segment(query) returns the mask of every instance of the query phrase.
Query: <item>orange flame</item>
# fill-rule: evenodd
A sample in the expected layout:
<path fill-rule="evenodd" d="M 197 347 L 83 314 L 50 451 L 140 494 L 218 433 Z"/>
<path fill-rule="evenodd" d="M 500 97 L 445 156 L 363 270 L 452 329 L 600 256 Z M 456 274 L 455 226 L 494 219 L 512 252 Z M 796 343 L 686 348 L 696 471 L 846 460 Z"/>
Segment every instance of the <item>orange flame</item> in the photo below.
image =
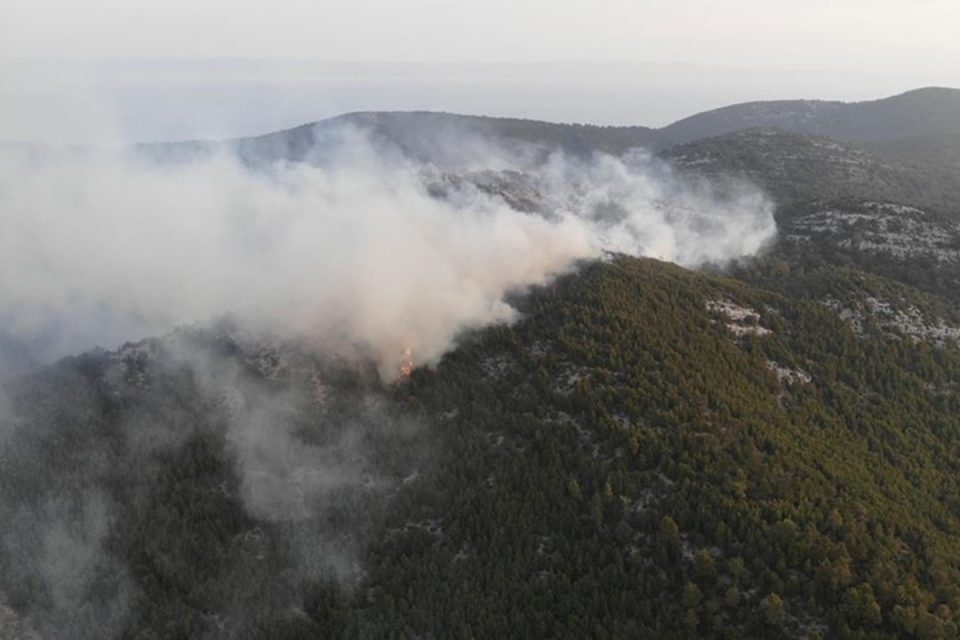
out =
<path fill-rule="evenodd" d="M 410 348 L 406 348 L 403 354 L 402 360 L 399 369 L 399 376 L 401 380 L 409 378 L 415 367 L 412 351 Z"/>

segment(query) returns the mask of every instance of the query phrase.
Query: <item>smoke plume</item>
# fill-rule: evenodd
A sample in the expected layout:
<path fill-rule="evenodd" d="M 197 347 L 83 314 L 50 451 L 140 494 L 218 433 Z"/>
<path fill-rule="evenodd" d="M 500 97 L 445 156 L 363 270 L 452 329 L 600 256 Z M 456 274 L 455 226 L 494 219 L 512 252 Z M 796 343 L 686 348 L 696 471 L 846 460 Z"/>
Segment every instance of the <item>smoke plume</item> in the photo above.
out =
<path fill-rule="evenodd" d="M 606 250 L 653 256 L 687 265 L 725 261 L 754 252 L 775 233 L 771 205 L 760 192 L 745 186 L 717 188 L 686 183 L 646 156 L 572 158 L 556 152 L 533 164 L 533 154 L 509 151 L 465 134 L 458 147 L 469 151 L 469 166 L 451 170 L 411 156 L 346 126 L 327 137 L 317 161 L 252 167 L 225 149 L 176 162 L 159 162 L 125 149 L 34 154 L 7 150 L 0 158 L 0 272 L 0 340 L 32 348 L 28 361 L 44 361 L 98 345 L 107 346 L 232 312 L 257 327 L 307 340 L 319 349 L 374 357 L 386 379 L 394 376 L 409 348 L 419 364 L 436 361 L 462 330 L 513 319 L 514 312 L 503 300 L 505 293 L 542 282 L 584 258 L 596 257 Z M 518 195 L 530 201 L 524 212 L 514 201 Z"/>

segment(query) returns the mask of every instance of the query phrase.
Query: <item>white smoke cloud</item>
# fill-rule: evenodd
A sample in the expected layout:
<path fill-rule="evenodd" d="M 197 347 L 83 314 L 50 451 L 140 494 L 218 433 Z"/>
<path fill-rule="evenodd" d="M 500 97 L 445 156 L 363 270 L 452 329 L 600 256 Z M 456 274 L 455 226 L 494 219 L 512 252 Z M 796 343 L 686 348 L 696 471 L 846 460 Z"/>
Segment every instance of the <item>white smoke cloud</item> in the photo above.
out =
<path fill-rule="evenodd" d="M 121 152 L 88 152 L 29 159 L 8 152 L 0 157 L 0 270 L 0 328 L 25 342 L 44 344 L 47 359 L 100 344 L 106 346 L 230 312 L 283 335 L 306 337 L 319 348 L 372 356 L 387 379 L 396 373 L 406 349 L 412 349 L 418 362 L 434 362 L 462 330 L 513 319 L 515 313 L 502 299 L 508 291 L 536 284 L 606 250 L 653 256 L 690 265 L 727 260 L 757 251 L 774 233 L 772 206 L 758 191 L 744 188 L 720 198 L 706 188 L 693 189 L 642 155 L 575 160 L 556 153 L 531 170 L 527 156 L 522 162 L 543 206 L 538 213 L 519 213 L 496 194 L 464 183 L 445 199 L 432 196 L 428 184 L 439 171 L 372 144 L 362 132 L 346 128 L 334 136 L 323 165 L 291 164 L 252 171 L 226 152 L 175 165 L 161 165 Z M 464 142 L 475 166 L 481 144 Z M 490 153 L 490 163 L 502 169 L 505 157 Z"/>
<path fill-rule="evenodd" d="M 682 181 L 674 176 L 668 167 L 638 149 L 620 158 L 597 154 L 589 162 L 575 161 L 560 155 L 553 155 L 542 171 L 543 190 L 554 207 L 590 221 L 592 244 L 609 251 L 654 257 L 688 266 L 727 262 L 733 259 L 754 254 L 770 241 L 775 232 L 772 203 L 761 191 L 744 184 L 729 183 L 720 185 Z"/>

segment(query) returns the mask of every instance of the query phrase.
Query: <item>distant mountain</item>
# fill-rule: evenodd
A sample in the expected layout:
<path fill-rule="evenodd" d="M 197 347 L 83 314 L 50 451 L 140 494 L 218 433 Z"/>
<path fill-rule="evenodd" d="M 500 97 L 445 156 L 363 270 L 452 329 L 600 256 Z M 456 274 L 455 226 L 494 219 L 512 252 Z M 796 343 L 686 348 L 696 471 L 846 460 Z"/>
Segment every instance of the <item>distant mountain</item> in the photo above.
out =
<path fill-rule="evenodd" d="M 206 154 L 217 148 L 233 150 L 249 165 L 264 165 L 279 161 L 324 163 L 335 160 L 334 150 L 345 126 L 361 130 L 376 143 L 416 161 L 434 165 L 447 175 L 431 187 L 432 194 L 443 196 L 451 186 L 469 181 L 482 191 L 502 196 L 507 203 L 522 211 L 540 210 L 542 197 L 522 171 L 543 162 L 555 150 L 586 158 L 597 152 L 619 155 L 635 148 L 647 149 L 685 174 L 704 177 L 745 179 L 763 188 L 783 207 L 804 202 L 843 199 L 886 201 L 916 206 L 934 213 L 960 214 L 960 90 L 931 88 L 870 102 L 776 101 L 734 105 L 686 118 L 660 130 L 643 127 L 606 127 L 426 112 L 379 112 L 353 113 L 287 130 L 237 140 L 140 145 L 139 151 L 159 160 L 183 160 Z M 485 163 L 498 154 L 520 163 L 509 171 L 491 170 Z"/>
<path fill-rule="evenodd" d="M 573 154 L 587 155 L 597 151 L 617 155 L 636 147 L 656 148 L 660 146 L 656 130 L 640 126 L 622 127 L 553 123 L 521 119 L 472 116 L 435 112 L 361 112 L 347 114 L 281 131 L 217 143 L 195 141 L 138 145 L 140 150 L 155 157 L 176 159 L 191 156 L 213 148 L 227 148 L 235 150 L 245 161 L 253 163 L 288 161 L 322 160 L 331 135 L 345 126 L 352 126 L 363 130 L 377 142 L 387 142 L 412 158 L 443 164 L 464 153 L 464 140 L 469 144 L 484 143 L 502 146 L 505 150 L 539 148 L 545 153 L 557 149 Z"/>
<path fill-rule="evenodd" d="M 761 127 L 776 128 L 796 133 L 829 137 L 850 142 L 870 142 L 922 136 L 952 135 L 960 133 L 960 90 L 945 88 L 923 88 L 880 100 L 851 103 L 810 100 L 786 100 L 738 104 L 694 115 L 674 123 L 657 132 L 663 142 L 678 144 L 749 128 Z"/>
<path fill-rule="evenodd" d="M 960 212 L 960 89 L 926 88 L 875 101 L 852 103 L 796 100 L 757 102 L 730 106 L 686 118 L 659 130 L 643 127 L 607 127 L 426 112 L 377 112 L 355 113 L 264 135 L 221 142 L 187 142 L 139 146 L 140 151 L 160 159 L 186 159 L 216 148 L 232 149 L 249 164 L 267 164 L 278 161 L 327 161 L 337 133 L 345 126 L 357 127 L 373 139 L 413 159 L 455 171 L 482 167 L 486 153 L 505 153 L 529 163 L 540 163 L 554 149 L 584 157 L 599 152 L 617 155 L 638 147 L 654 152 L 683 170 L 712 176 L 733 175 L 753 180 L 785 204 L 809 199 L 870 198 L 893 201 L 948 212 Z"/>
<path fill-rule="evenodd" d="M 694 115 L 660 129 L 637 126 L 624 127 L 550 123 L 533 120 L 460 115 L 434 112 L 372 112 L 354 113 L 265 135 L 239 139 L 232 142 L 246 158 L 303 160 L 323 142 L 325 133 L 345 123 L 369 130 L 377 139 L 388 140 L 415 157 L 442 158 L 450 136 L 473 133 L 482 138 L 512 144 L 531 144 L 581 154 L 597 151 L 616 154 L 635 147 L 657 150 L 746 129 L 773 128 L 800 134 L 827 137 L 850 142 L 870 142 L 932 136 L 960 135 L 960 89 L 926 88 L 874 101 L 851 103 L 808 100 L 787 100 L 738 104 Z"/>

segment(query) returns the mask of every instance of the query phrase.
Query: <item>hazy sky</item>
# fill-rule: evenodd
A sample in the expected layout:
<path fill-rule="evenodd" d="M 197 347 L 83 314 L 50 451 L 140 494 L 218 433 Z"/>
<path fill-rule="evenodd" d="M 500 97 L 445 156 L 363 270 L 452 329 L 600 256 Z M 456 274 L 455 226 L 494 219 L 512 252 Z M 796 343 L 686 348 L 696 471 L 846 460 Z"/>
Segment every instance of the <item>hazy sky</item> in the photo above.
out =
<path fill-rule="evenodd" d="M 439 109 L 577 121 L 660 125 L 693 112 L 739 100 L 782 97 L 870 98 L 929 84 L 960 86 L 960 3 L 955 0 L 332 0 L 0 0 L 0 69 L 1 76 L 0 136 L 35 138 L 38 119 L 72 121 L 76 137 L 95 129 L 89 116 L 96 111 L 127 136 L 140 138 L 231 135 L 291 124 L 354 109 Z M 23 59 L 43 59 L 139 61 L 123 68 L 88 68 L 81 75 L 21 68 Z M 316 61 L 393 63 L 358 68 L 347 65 L 316 65 Z M 232 59 L 231 64 L 171 64 L 175 60 Z"/>
<path fill-rule="evenodd" d="M 72 55 L 122 57 L 315 57 L 344 60 L 528 60 L 636 59 L 650 61 L 687 61 L 748 66 L 795 66 L 864 71 L 955 71 L 960 59 L 960 4 L 953 0 L 355 0 L 344 1 L 304 0 L 3 0 L 2 46 L 13 54 L 48 56 Z"/>

